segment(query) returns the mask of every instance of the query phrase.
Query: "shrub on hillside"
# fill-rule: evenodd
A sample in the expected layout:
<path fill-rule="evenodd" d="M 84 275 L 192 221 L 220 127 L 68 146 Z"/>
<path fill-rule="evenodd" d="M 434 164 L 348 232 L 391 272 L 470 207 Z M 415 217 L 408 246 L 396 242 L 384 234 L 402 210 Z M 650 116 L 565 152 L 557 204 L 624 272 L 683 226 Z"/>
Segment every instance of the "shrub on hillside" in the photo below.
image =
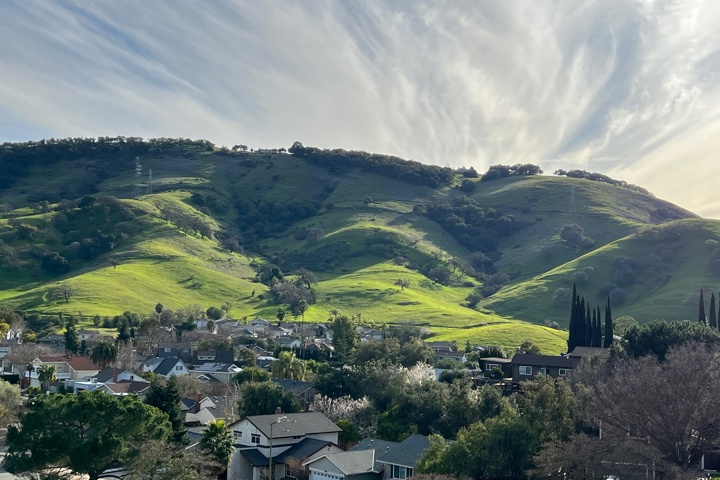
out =
<path fill-rule="evenodd" d="M 46 271 L 53 274 L 66 274 L 69 270 L 69 262 L 57 252 L 51 252 L 46 254 L 42 257 L 41 264 L 41 268 Z"/>
<path fill-rule="evenodd" d="M 559 288 L 554 291 L 553 297 L 553 304 L 560 306 L 569 306 L 572 298 L 572 290 L 568 288 Z"/>

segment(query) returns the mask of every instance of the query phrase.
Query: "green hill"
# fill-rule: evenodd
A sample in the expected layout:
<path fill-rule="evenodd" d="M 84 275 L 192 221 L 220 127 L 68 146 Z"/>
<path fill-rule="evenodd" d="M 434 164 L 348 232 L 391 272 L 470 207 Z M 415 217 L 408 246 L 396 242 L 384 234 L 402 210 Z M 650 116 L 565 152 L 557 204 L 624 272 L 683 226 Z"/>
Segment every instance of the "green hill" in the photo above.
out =
<path fill-rule="evenodd" d="M 568 316 L 558 289 L 572 288 L 571 276 L 586 267 L 594 267 L 580 290 L 599 302 L 614 279 L 614 258 L 628 256 L 635 280 L 622 279 L 613 295 L 623 297 L 614 310 L 615 315 L 633 315 L 639 320 L 658 318 L 691 318 L 692 294 L 702 286 L 712 287 L 711 259 L 718 236 L 716 223 L 694 219 L 653 225 L 673 219 L 696 218 L 690 212 L 630 188 L 594 181 L 552 176 L 514 176 L 488 181 L 462 177 L 461 173 L 380 155 L 293 147 L 294 154 L 227 151 L 203 141 L 175 140 L 145 141 L 121 138 L 4 145 L 0 157 L 5 174 L 0 177 L 0 300 L 3 306 L 44 315 L 66 312 L 87 319 L 130 311 L 148 315 L 158 302 L 174 310 L 194 305 L 204 308 L 226 304 L 233 318 L 261 316 L 272 319 L 282 303 L 275 280 L 259 283 L 256 273 L 275 263 L 288 279 L 299 267 L 311 270 L 317 278 L 309 308 L 300 317 L 307 321 L 325 321 L 333 308 L 361 317 L 362 322 L 379 325 L 411 321 L 428 328 L 439 338 L 513 347 L 529 339 L 548 352 L 562 351 L 567 333 L 543 326 L 553 320 L 564 327 Z M 132 200 L 136 157 L 143 164 L 142 195 Z M 74 292 L 68 301 L 56 294 L 63 285 Z M 473 291 L 484 294 L 470 308 L 466 299 Z M 407 289 L 395 284 L 399 278 L 409 282 Z M 152 169 L 152 193 L 148 185 L 148 170 Z"/>

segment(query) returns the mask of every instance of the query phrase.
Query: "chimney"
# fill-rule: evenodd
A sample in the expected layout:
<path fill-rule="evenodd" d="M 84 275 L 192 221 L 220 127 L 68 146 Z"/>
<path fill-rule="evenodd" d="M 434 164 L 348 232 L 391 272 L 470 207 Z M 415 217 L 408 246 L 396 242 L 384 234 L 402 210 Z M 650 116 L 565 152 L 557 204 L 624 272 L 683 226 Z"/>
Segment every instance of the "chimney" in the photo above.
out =
<path fill-rule="evenodd" d="M 195 414 L 199 413 L 200 409 L 201 398 L 200 393 L 196 393 L 195 400 L 195 409 L 194 407 L 195 413 L 194 411 Z"/>
<path fill-rule="evenodd" d="M 118 380 L 117 381 L 118 373 L 118 369 L 117 369 L 113 367 L 113 383 L 115 383 L 116 384 Z"/>
<path fill-rule="evenodd" d="M 283 413 L 281 407 L 277 406 L 279 407 L 276 407 L 275 414 L 278 415 Z"/>

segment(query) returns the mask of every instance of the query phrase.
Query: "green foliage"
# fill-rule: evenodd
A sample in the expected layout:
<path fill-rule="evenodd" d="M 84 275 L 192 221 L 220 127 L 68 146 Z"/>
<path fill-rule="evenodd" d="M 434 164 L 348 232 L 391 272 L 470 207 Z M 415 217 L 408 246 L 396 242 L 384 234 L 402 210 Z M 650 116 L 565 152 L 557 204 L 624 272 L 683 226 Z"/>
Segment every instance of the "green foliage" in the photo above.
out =
<path fill-rule="evenodd" d="M 507 165 L 496 165 L 490 166 L 487 172 L 482 176 L 481 181 L 486 181 L 495 180 L 513 175 L 535 175 L 542 174 L 543 170 L 539 166 L 531 164 L 516 164 L 511 166 Z"/>
<path fill-rule="evenodd" d="M 183 416 L 180 407 L 180 403 L 182 399 L 177 377 L 171 376 L 168 380 L 158 377 L 152 378 L 150 389 L 145 398 L 145 403 L 158 409 L 167 415 L 171 426 L 172 430 L 169 440 L 180 446 L 188 444 L 187 430 L 184 425 Z"/>
<path fill-rule="evenodd" d="M 330 327 L 333 337 L 333 345 L 335 349 L 335 355 L 338 360 L 342 362 L 349 358 L 354 350 L 357 343 L 357 330 L 352 320 L 343 314 L 333 319 Z"/>
<path fill-rule="evenodd" d="M 212 320 L 219 320 L 223 317 L 224 313 L 225 312 L 221 309 L 216 307 L 209 307 L 206 312 L 207 317 Z"/>
<path fill-rule="evenodd" d="M 290 393 L 285 393 L 281 386 L 273 382 L 247 382 L 242 385 L 241 390 L 241 398 L 238 403 L 239 417 L 243 418 L 247 416 L 273 414 L 279 406 L 283 413 L 295 413 L 300 411 L 301 407 L 295 396 Z"/>
<path fill-rule="evenodd" d="M 207 454 L 213 457 L 225 471 L 230 462 L 234 447 L 232 435 L 224 421 L 220 419 L 216 419 L 208 424 L 207 428 L 204 432 L 200 444 L 200 448 Z"/>
<path fill-rule="evenodd" d="M 14 417 L 19 410 L 21 403 L 21 397 L 19 385 L 14 385 L 4 380 L 0 379 L 0 427 L 5 427 L 8 423 L 12 422 Z"/>
<path fill-rule="evenodd" d="M 647 190 L 638 186 L 630 184 L 622 180 L 616 180 L 599 173 L 593 173 L 581 170 L 573 170 L 567 171 L 559 169 L 554 172 L 555 175 L 566 176 L 572 178 L 577 178 L 600 182 L 607 183 L 612 185 L 627 188 L 647 195 L 651 194 Z"/>
<path fill-rule="evenodd" d="M 91 351 L 90 358 L 101 370 L 112 364 L 116 361 L 118 353 L 118 349 L 115 345 L 101 339 L 100 341 L 96 342 Z"/>
<path fill-rule="evenodd" d="M 170 429 L 166 415 L 144 403 L 136 396 L 112 396 L 97 390 L 93 392 L 82 391 L 75 395 L 50 394 L 37 397 L 28 403 L 28 412 L 21 415 L 19 426 L 9 426 L 7 436 L 8 453 L 4 465 L 9 472 L 16 474 L 36 474 L 48 467 L 67 468 L 75 474 L 87 474 L 91 480 L 96 480 L 103 470 L 117 462 L 125 463 L 137 456 L 144 440 L 165 439 Z"/>
<path fill-rule="evenodd" d="M 691 341 L 710 345 L 716 345 L 720 343 L 720 333 L 716 330 L 698 322 L 684 321 L 669 322 L 656 320 L 643 325 L 634 325 L 628 328 L 624 336 L 624 351 L 632 357 L 638 358 L 647 355 L 653 355 L 663 361 L 669 349 Z"/>

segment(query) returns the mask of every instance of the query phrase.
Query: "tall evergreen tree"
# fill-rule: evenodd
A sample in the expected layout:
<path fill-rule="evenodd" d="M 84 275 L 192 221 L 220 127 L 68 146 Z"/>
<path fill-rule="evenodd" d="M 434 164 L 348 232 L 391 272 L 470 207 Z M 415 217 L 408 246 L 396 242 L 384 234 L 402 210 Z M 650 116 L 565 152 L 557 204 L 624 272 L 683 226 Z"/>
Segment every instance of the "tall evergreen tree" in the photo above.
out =
<path fill-rule="evenodd" d="M 568 347 L 567 351 L 570 352 L 577 346 L 577 306 L 578 300 L 577 295 L 576 286 L 577 285 L 573 284 L 570 321 L 569 326 Z"/>
<path fill-rule="evenodd" d="M 586 304 L 585 330 L 585 334 L 583 346 L 591 346 L 592 342 L 593 331 L 592 318 L 592 314 L 589 303 L 588 301 Z"/>
<path fill-rule="evenodd" d="M 189 442 L 180 407 L 181 396 L 177 377 L 172 376 L 166 382 L 160 378 L 154 378 L 151 382 L 151 386 L 144 402 L 150 405 L 156 407 L 168 415 L 172 430 L 169 440 L 181 446 L 187 445 Z"/>
<path fill-rule="evenodd" d="M 711 297 L 709 309 L 709 324 L 713 329 L 717 329 L 717 318 L 715 308 L 715 299 L 714 292 L 712 292 Z"/>
<path fill-rule="evenodd" d="M 70 316 L 65 323 L 65 331 L 64 335 L 65 341 L 65 350 L 71 355 L 77 354 L 80 349 L 80 339 L 76 327 L 76 320 Z"/>
<path fill-rule="evenodd" d="M 608 296 L 607 304 L 605 310 L 605 330 L 604 347 L 608 348 L 612 345 L 613 341 L 613 323 L 612 318 L 610 300 Z"/>
<path fill-rule="evenodd" d="M 602 347 L 602 326 L 601 313 L 599 304 L 596 309 L 596 316 L 597 322 L 596 326 L 594 330 L 595 335 L 593 343 L 593 346 L 598 347 Z"/>
<path fill-rule="evenodd" d="M 584 301 L 584 297 L 579 297 L 580 301 L 577 306 L 577 311 L 578 333 L 576 346 L 583 346 L 585 337 L 586 321 L 585 305 Z"/>
<path fill-rule="evenodd" d="M 705 311 L 703 294 L 703 290 L 701 289 L 700 293 L 699 308 L 698 321 L 699 323 L 706 324 L 706 316 Z"/>

